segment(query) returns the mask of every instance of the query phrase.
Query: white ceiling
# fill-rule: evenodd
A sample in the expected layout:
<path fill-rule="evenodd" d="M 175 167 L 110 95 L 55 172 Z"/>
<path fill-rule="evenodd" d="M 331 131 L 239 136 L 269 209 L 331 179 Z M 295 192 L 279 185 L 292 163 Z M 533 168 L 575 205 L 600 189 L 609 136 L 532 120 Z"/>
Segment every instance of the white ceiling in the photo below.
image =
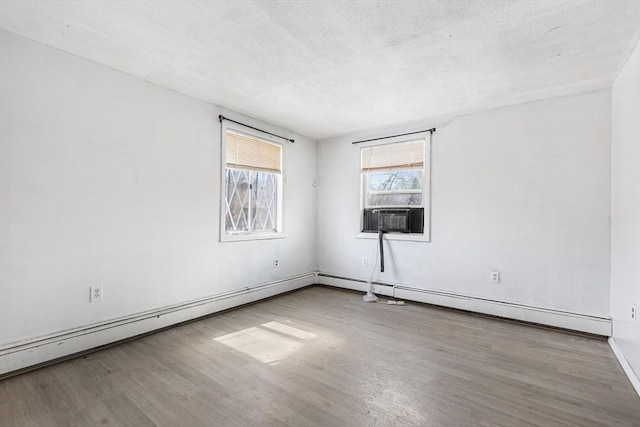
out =
<path fill-rule="evenodd" d="M 303 0 L 299 1 L 14 1 L 0 0 L 0 28 L 91 60 L 185 94 L 223 106 L 318 139 L 426 119 L 432 119 L 504 105 L 603 88 L 609 85 L 631 48 L 640 20 L 640 0 L 543 0 L 521 1 L 495 0 L 350 1 Z"/>

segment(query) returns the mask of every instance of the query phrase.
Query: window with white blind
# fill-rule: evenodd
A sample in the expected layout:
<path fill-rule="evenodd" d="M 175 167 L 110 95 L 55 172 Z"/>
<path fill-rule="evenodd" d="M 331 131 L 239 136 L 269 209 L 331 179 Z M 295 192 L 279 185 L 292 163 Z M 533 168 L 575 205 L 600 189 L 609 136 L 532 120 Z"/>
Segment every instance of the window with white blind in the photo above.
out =
<path fill-rule="evenodd" d="M 226 241 L 281 237 L 282 187 L 282 145 L 258 137 L 226 127 L 223 130 L 223 190 L 221 240 Z"/>
<path fill-rule="evenodd" d="M 361 172 L 363 177 L 364 191 L 364 207 L 424 207 L 425 161 L 425 140 L 404 142 L 367 147 L 361 148 Z"/>
<path fill-rule="evenodd" d="M 429 169 L 430 155 L 430 139 L 428 135 L 417 139 L 410 140 L 397 138 L 392 142 L 366 146 L 361 148 L 361 211 L 375 209 L 394 209 L 403 208 L 423 210 L 424 234 L 427 238 L 428 229 L 430 173 Z"/>

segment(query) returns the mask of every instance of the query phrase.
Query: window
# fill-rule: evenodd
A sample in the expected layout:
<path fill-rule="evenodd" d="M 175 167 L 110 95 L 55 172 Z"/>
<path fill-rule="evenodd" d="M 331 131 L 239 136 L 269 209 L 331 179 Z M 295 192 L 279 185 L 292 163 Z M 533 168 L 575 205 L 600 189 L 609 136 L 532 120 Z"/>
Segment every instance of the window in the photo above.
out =
<path fill-rule="evenodd" d="M 222 228 L 221 232 L 222 240 L 240 240 L 281 237 L 282 190 L 282 145 L 225 127 L 223 131 L 224 140 L 223 145 L 223 196 Z"/>
<path fill-rule="evenodd" d="M 373 145 L 361 148 L 361 175 L 362 187 L 361 196 L 362 218 L 366 218 L 371 211 L 377 209 L 395 209 L 402 208 L 411 210 L 411 217 L 425 226 L 423 234 L 428 235 L 429 181 L 429 136 L 413 140 L 402 140 L 392 143 Z"/>
<path fill-rule="evenodd" d="M 364 185 L 364 207 L 423 207 L 424 156 L 425 146 L 424 140 L 367 147 L 361 149 L 361 168 Z"/>

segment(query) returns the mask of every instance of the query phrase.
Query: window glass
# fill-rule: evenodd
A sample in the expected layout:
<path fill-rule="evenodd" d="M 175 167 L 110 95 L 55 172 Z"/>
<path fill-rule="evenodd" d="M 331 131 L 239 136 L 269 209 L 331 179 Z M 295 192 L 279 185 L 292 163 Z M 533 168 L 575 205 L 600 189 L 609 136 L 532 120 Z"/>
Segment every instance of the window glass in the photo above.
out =
<path fill-rule="evenodd" d="M 400 171 L 368 173 L 368 191 L 366 204 L 369 206 L 418 206 L 422 205 L 422 170 L 398 170 Z"/>

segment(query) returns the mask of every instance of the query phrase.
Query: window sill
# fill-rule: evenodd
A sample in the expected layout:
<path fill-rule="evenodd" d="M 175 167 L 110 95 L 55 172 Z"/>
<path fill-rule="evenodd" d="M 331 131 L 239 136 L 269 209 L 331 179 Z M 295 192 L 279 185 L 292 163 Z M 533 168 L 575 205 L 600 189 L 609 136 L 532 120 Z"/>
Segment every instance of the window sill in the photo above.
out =
<path fill-rule="evenodd" d="M 223 242 L 248 241 L 260 240 L 281 239 L 286 237 L 283 233 L 250 233 L 248 234 L 238 234 L 232 235 L 222 234 L 220 241 Z"/>
<path fill-rule="evenodd" d="M 403 241 L 426 242 L 430 242 L 429 236 L 424 234 L 410 233 L 384 233 L 383 239 L 390 241 Z M 378 239 L 378 233 L 365 233 L 361 232 L 356 235 L 356 239 Z"/>

